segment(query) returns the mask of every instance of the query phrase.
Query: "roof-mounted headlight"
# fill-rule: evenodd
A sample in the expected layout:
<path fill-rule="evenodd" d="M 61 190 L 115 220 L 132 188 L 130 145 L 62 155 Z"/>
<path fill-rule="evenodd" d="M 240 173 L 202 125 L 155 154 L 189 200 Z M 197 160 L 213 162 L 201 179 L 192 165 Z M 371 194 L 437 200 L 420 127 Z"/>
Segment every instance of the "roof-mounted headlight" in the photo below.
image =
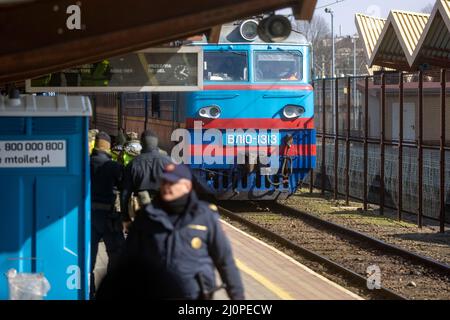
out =
<path fill-rule="evenodd" d="M 199 111 L 199 116 L 206 118 L 210 118 L 215 119 L 220 117 L 221 113 L 221 109 L 217 106 L 213 105 L 213 106 L 202 107 Z"/>
<path fill-rule="evenodd" d="M 286 105 L 283 109 L 283 115 L 284 117 L 289 119 L 296 118 L 302 116 L 305 112 L 305 108 L 301 106 L 295 105 Z"/>
<path fill-rule="evenodd" d="M 242 37 L 244 39 L 248 41 L 253 41 L 257 38 L 258 34 L 258 21 L 252 19 L 248 19 L 241 23 L 239 30 Z"/>
<path fill-rule="evenodd" d="M 266 18 L 265 18 L 259 22 L 258 27 L 258 34 L 261 39 L 266 42 L 279 42 L 283 41 L 288 38 L 292 30 L 291 22 L 287 17 L 280 15 L 272 15 Z"/>

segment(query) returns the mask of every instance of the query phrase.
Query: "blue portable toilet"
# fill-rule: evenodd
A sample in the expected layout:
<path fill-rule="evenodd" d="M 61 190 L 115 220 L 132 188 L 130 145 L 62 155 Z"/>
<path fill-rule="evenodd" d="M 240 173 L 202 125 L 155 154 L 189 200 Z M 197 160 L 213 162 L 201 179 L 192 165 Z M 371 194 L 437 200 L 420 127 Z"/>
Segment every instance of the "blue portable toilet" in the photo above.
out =
<path fill-rule="evenodd" d="M 66 300 L 89 299 L 89 287 L 88 283 L 90 259 L 90 196 L 88 142 L 88 121 L 92 112 L 89 98 L 80 96 L 44 96 L 26 95 L 15 100 L 0 96 L 0 299 L 8 299 L 8 283 L 5 273 L 12 268 L 25 273 L 42 273 L 49 281 L 51 288 L 45 299 L 62 299 Z"/>

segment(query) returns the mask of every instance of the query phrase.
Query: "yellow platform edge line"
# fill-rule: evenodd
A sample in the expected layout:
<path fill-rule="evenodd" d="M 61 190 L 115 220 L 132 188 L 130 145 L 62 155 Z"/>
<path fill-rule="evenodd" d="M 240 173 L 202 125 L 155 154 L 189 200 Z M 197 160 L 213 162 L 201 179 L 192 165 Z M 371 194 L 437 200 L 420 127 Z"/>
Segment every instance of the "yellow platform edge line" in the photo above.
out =
<path fill-rule="evenodd" d="M 222 219 L 219 221 L 225 225 L 249 238 L 257 242 L 290 261 L 304 270 L 309 273 L 319 278 L 325 282 L 345 293 L 354 299 L 359 300 L 365 300 L 356 294 L 332 281 L 321 275 L 317 273 L 311 269 L 300 263 L 291 257 L 277 249 L 257 238 L 241 230 L 227 222 Z M 346 298 L 342 300 L 347 300 Z"/>
<path fill-rule="evenodd" d="M 275 284 L 267 278 L 249 267 L 239 260 L 240 259 L 235 258 L 235 261 L 238 268 L 243 272 L 247 274 L 280 298 L 284 300 L 294 300 L 294 298 L 287 292 Z"/>

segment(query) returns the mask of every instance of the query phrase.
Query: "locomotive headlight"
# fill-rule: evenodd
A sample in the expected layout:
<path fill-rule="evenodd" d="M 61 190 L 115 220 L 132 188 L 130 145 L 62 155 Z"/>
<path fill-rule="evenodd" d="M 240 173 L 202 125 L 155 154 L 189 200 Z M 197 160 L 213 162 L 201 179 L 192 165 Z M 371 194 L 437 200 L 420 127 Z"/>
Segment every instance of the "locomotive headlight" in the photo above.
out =
<path fill-rule="evenodd" d="M 304 114 L 305 110 L 305 108 L 301 106 L 295 105 L 286 105 L 283 109 L 283 115 L 284 117 L 289 119 L 299 117 Z"/>
<path fill-rule="evenodd" d="M 221 113 L 221 108 L 220 110 L 219 106 L 214 105 L 212 106 L 202 107 L 199 111 L 199 115 L 202 117 L 215 119 L 220 117 Z"/>
<path fill-rule="evenodd" d="M 257 38 L 258 34 L 257 30 L 258 28 L 258 23 L 256 20 L 250 19 L 241 23 L 239 30 L 240 30 L 240 34 L 242 38 L 248 41 L 253 41 Z"/>

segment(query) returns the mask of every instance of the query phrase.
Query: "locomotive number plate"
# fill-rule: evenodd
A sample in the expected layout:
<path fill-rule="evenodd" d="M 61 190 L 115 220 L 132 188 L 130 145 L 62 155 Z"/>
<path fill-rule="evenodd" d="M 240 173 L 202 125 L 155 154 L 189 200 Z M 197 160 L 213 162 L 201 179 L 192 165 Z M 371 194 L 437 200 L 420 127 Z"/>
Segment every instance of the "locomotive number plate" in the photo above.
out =
<path fill-rule="evenodd" d="M 234 132 L 232 133 L 226 133 L 225 135 L 226 145 L 235 146 L 248 146 L 269 145 L 279 145 L 280 141 L 279 133 L 263 132 L 265 133 L 247 132 Z"/>

